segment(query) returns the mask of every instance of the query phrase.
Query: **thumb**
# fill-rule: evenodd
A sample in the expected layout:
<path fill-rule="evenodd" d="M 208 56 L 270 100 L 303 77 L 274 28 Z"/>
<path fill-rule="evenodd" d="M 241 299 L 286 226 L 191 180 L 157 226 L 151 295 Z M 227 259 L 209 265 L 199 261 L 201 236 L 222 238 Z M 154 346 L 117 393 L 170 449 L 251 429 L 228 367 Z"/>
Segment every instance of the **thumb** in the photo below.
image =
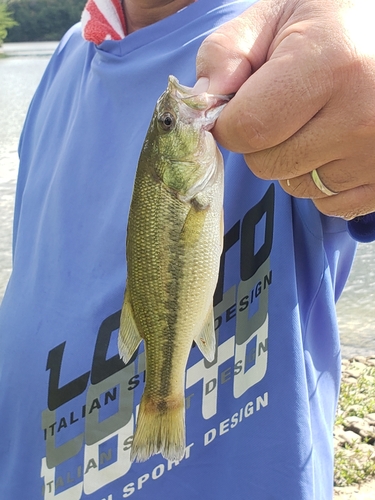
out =
<path fill-rule="evenodd" d="M 207 91 L 213 94 L 226 94 L 235 93 L 248 78 L 266 61 L 270 45 L 272 43 L 281 12 L 281 7 L 275 6 L 276 1 L 262 0 L 260 2 L 252 6 L 239 16 L 223 25 L 204 40 L 197 54 L 196 69 L 198 82 L 195 87 L 198 92 Z"/>

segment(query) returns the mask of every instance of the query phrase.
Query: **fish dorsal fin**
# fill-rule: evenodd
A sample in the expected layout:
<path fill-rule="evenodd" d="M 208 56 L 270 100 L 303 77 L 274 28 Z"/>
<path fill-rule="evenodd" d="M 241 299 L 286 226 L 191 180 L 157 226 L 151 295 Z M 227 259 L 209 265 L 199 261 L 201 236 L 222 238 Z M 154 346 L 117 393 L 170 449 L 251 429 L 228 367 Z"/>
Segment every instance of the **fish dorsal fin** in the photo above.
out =
<path fill-rule="evenodd" d="M 120 328 L 118 342 L 119 353 L 126 365 L 128 363 L 142 340 L 134 320 L 133 311 L 131 304 L 129 289 L 126 289 L 124 298 L 124 302 L 121 314 L 120 323 Z"/>
<path fill-rule="evenodd" d="M 194 340 L 197 345 L 204 356 L 209 362 L 213 361 L 215 357 L 216 343 L 216 338 L 214 326 L 214 318 L 213 309 L 210 309 L 206 318 L 205 323 L 200 333 L 196 336 Z"/>

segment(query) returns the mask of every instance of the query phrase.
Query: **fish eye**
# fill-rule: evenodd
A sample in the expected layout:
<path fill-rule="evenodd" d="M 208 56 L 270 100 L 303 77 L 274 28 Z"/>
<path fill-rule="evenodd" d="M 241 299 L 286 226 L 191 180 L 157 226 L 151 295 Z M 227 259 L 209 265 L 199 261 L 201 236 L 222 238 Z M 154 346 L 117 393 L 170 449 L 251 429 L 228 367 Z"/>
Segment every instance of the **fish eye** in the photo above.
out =
<path fill-rule="evenodd" d="M 169 112 L 165 112 L 160 116 L 158 120 L 163 130 L 168 131 L 172 130 L 174 128 L 176 120 L 174 116 Z"/>

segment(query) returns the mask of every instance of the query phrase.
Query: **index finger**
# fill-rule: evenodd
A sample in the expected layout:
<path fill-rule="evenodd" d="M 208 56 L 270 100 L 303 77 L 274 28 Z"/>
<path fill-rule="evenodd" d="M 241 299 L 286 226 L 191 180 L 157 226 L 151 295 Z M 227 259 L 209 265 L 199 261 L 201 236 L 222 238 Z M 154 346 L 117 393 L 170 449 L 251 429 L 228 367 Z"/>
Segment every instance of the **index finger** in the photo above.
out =
<path fill-rule="evenodd" d="M 221 114 L 213 131 L 216 138 L 223 146 L 237 152 L 248 153 L 273 147 L 289 138 L 315 115 L 329 99 L 332 89 L 332 76 L 329 71 L 330 66 L 324 62 L 330 57 L 323 53 L 322 46 L 331 46 L 331 32 L 321 27 L 325 12 L 306 12 L 297 8 L 297 3 L 292 0 L 284 1 L 261 0 L 235 19 L 223 25 L 203 42 L 197 57 L 197 76 L 206 78 L 209 93 L 237 93 Z"/>

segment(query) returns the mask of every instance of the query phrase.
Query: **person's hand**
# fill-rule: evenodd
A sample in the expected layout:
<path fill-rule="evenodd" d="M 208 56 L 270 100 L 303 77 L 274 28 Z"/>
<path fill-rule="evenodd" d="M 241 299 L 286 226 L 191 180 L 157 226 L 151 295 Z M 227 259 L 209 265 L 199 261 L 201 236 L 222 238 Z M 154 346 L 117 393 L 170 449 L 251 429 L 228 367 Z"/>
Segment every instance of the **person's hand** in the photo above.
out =
<path fill-rule="evenodd" d="M 321 212 L 348 219 L 375 211 L 375 0 L 261 0 L 240 16 L 222 26 L 202 43 L 197 59 L 197 89 L 220 94 L 236 93 L 220 115 L 213 131 L 215 138 L 227 149 L 243 154 L 250 169 L 261 178 L 279 180 L 282 187 L 293 196 L 311 198 Z M 335 195 L 324 194 L 314 183 L 311 172 L 317 168 L 320 179 Z"/>

